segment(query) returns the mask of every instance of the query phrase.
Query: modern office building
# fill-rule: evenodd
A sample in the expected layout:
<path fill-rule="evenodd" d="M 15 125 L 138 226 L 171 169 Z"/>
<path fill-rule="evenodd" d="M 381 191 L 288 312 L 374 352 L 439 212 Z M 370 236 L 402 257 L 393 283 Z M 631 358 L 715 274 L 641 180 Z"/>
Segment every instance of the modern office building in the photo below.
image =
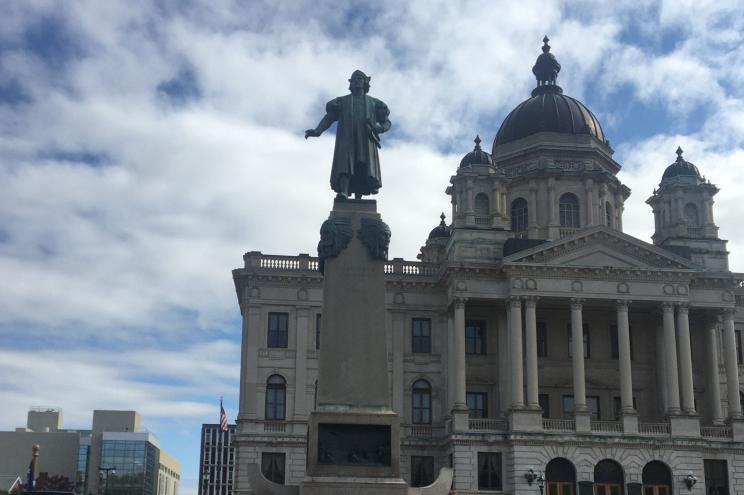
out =
<path fill-rule="evenodd" d="M 236 430 L 236 424 L 228 425 L 228 430 L 224 431 L 220 428 L 220 424 L 203 424 L 201 432 L 200 461 L 199 471 L 201 476 L 198 495 L 232 495 L 235 458 L 233 440 Z"/>
<path fill-rule="evenodd" d="M 140 495 L 177 495 L 180 478 L 180 468 L 178 462 L 160 448 L 159 440 L 152 433 L 140 431 L 140 415 L 134 411 L 113 411 L 99 410 L 93 411 L 92 430 L 62 430 L 62 416 L 59 410 L 52 408 L 42 408 L 29 411 L 27 426 L 12 432 L 0 432 L 0 475 L 17 475 L 24 479 L 28 470 L 32 446 L 37 443 L 40 447 L 39 466 L 38 471 L 48 477 L 60 476 L 71 481 L 77 494 Z"/>
<path fill-rule="evenodd" d="M 432 229 L 415 262 L 397 258 L 385 263 L 387 322 L 378 335 L 387 342 L 391 403 L 401 419 L 401 467 L 405 479 L 414 487 L 430 483 L 441 466 L 454 466 L 454 491 L 460 494 L 485 493 L 538 494 L 537 474 L 544 473 L 547 495 L 601 495 L 744 494 L 744 422 L 741 403 L 742 353 L 739 328 L 744 326 L 744 275 L 729 271 L 726 247 L 714 219 L 713 199 L 718 190 L 680 150 L 669 150 L 671 163 L 657 183 L 635 192 L 648 202 L 656 224 L 650 243 L 623 233 L 623 212 L 631 192 L 617 177 L 621 168 L 597 117 L 581 102 L 564 94 L 555 81 L 560 67 L 546 42 L 533 70 L 538 80 L 531 96 L 505 117 L 488 153 L 476 138 L 475 148 L 453 165 L 450 183 L 442 185 L 452 205 L 449 224 L 444 219 Z M 323 354 L 322 280 L 316 257 L 247 253 L 233 276 L 244 325 L 239 415 L 237 420 L 235 494 L 251 494 L 247 465 L 258 463 L 267 479 L 297 486 L 305 475 L 308 416 L 315 406 L 319 354 Z"/>

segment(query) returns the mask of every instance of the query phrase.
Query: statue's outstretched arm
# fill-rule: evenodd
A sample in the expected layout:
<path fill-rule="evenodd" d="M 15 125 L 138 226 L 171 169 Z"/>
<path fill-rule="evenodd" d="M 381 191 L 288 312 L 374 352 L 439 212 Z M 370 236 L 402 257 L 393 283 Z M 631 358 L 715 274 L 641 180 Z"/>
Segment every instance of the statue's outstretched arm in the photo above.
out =
<path fill-rule="evenodd" d="M 305 131 L 305 140 L 309 137 L 316 137 L 320 136 L 323 132 L 329 128 L 336 119 L 331 115 L 328 112 L 321 120 L 315 129 L 309 129 Z"/>

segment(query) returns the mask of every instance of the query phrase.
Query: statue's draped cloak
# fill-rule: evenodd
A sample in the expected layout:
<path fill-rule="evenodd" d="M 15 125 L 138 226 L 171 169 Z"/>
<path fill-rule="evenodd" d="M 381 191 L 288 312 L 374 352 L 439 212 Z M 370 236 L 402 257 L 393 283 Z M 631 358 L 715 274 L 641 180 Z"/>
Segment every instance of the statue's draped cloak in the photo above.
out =
<path fill-rule="evenodd" d="M 368 124 L 378 123 L 388 128 L 390 124 L 388 120 L 389 110 L 383 102 L 367 95 L 356 95 L 351 94 L 330 100 L 326 105 L 326 112 L 337 124 L 335 147 L 330 181 L 333 191 L 340 192 L 339 179 L 342 174 L 346 174 L 350 177 L 349 192 L 365 195 L 376 194 L 381 186 L 381 176 L 377 144 L 372 139 Z"/>

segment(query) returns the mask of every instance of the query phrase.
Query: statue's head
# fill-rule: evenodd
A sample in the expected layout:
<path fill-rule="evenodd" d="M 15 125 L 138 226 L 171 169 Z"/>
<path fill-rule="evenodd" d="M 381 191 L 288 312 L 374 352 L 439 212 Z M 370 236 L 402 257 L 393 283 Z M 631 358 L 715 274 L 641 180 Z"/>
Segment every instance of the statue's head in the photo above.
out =
<path fill-rule="evenodd" d="M 368 93 L 370 88 L 370 83 L 371 77 L 367 76 L 365 73 L 360 70 L 355 70 L 352 74 L 349 80 L 349 89 L 354 92 L 355 87 L 361 89 L 366 93 Z"/>

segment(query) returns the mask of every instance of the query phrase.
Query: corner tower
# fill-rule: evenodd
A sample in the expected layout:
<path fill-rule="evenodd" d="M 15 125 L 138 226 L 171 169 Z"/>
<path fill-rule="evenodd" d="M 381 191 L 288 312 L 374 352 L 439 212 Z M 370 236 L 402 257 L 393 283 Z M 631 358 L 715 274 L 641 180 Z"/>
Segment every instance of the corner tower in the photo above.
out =
<path fill-rule="evenodd" d="M 726 241 L 718 238 L 718 230 L 713 217 L 713 198 L 719 189 L 701 176 L 697 167 L 683 158 L 683 150 L 678 146 L 676 161 L 666 168 L 658 188 L 646 202 L 652 207 L 655 219 L 655 232 L 652 238 L 654 244 L 674 252 L 687 258 L 711 271 L 718 272 L 728 271 L 728 254 L 726 250 Z"/>
<path fill-rule="evenodd" d="M 494 167 L 505 176 L 506 192 L 504 211 L 508 226 L 517 237 L 553 240 L 568 236 L 581 229 L 602 224 L 621 231 L 624 203 L 631 191 L 615 177 L 622 166 L 612 159 L 613 151 L 596 116 L 580 101 L 564 94 L 556 80 L 561 67 L 551 52 L 546 35 L 542 51 L 532 68 L 537 81 L 530 98 L 519 104 L 504 120 L 495 138 L 491 155 Z"/>

